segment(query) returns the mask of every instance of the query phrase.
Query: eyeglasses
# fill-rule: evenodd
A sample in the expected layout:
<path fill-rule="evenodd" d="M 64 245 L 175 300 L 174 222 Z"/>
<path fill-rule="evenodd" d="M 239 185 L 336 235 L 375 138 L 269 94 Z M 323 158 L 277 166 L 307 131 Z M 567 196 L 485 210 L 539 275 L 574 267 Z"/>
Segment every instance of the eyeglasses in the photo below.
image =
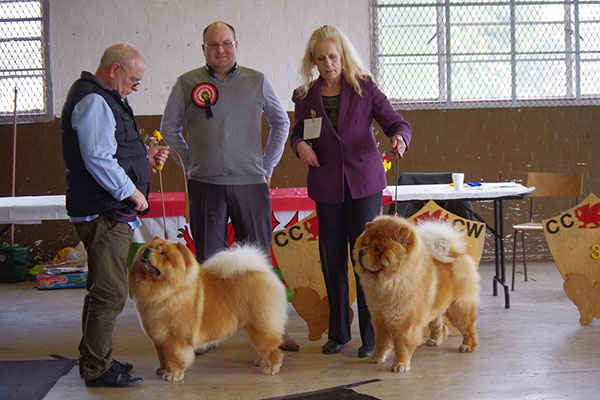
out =
<path fill-rule="evenodd" d="M 126 75 L 132 85 L 132 88 L 136 88 L 140 85 L 141 81 L 141 79 L 132 78 L 131 76 L 124 67 L 120 64 L 119 65 L 120 67 Z"/>
<path fill-rule="evenodd" d="M 212 50 L 216 50 L 220 47 L 221 47 L 225 50 L 229 50 L 233 48 L 233 46 L 238 42 L 234 40 L 235 41 L 225 40 L 227 41 L 219 42 L 214 42 L 204 43 L 204 44 L 208 49 Z"/>

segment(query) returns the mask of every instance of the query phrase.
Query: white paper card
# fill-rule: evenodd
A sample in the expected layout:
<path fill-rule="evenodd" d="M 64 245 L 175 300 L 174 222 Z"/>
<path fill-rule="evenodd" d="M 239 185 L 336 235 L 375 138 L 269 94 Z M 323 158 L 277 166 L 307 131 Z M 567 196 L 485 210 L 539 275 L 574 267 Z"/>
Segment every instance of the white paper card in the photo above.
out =
<path fill-rule="evenodd" d="M 320 137 L 322 121 L 322 117 L 315 118 L 304 119 L 304 126 L 303 139 L 306 140 L 318 138 Z"/>

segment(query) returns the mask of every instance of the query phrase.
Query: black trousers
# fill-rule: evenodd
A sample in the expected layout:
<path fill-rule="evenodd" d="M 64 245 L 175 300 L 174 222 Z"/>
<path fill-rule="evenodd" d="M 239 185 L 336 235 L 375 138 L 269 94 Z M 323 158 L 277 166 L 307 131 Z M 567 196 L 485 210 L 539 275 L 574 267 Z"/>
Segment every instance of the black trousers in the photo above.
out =
<path fill-rule="evenodd" d="M 343 203 L 335 204 L 316 203 L 316 208 L 319 227 L 319 246 L 320 256 L 330 309 L 328 338 L 342 344 L 348 342 L 351 338 L 351 327 L 348 282 L 348 246 L 351 254 L 357 237 L 364 231 L 367 222 L 372 220 L 381 213 L 382 192 L 364 198 L 356 199 L 350 199 L 348 193 Z M 355 272 L 359 325 L 362 344 L 366 346 L 374 346 L 375 339 L 370 316 L 358 277 Z"/>
<path fill-rule="evenodd" d="M 267 184 L 237 185 L 215 185 L 190 180 L 188 185 L 190 204 L 190 224 L 195 247 L 197 260 L 201 263 L 218 251 L 226 248 L 228 236 L 227 229 L 228 220 L 231 219 L 235 234 L 236 242 L 241 243 L 252 243 L 258 245 L 269 255 L 272 239 L 271 216 L 271 203 L 269 190 Z"/>

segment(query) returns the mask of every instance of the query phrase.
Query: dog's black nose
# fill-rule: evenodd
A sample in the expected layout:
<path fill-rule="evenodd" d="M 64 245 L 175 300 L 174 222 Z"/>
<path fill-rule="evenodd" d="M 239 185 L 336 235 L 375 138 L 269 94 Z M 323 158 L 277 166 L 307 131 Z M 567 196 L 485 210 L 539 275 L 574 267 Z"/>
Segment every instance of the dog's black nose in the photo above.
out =
<path fill-rule="evenodd" d="M 143 251 L 142 256 L 145 258 L 149 257 L 152 251 L 152 249 L 151 248 L 147 248 Z"/>

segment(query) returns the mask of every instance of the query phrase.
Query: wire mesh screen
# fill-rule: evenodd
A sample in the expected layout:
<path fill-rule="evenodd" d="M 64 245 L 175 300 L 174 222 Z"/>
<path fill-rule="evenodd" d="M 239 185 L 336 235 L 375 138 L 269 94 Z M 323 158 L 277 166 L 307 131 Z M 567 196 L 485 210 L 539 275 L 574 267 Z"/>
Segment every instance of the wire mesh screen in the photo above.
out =
<path fill-rule="evenodd" d="M 12 121 L 16 102 L 16 111 L 20 121 L 29 121 L 45 119 L 52 115 L 51 104 L 51 94 L 48 69 L 48 48 L 47 41 L 48 31 L 47 0 L 0 0 L 0 122 L 5 123 Z"/>
<path fill-rule="evenodd" d="M 371 0 L 372 31 L 372 69 L 379 85 L 396 106 L 407 109 L 541 106 L 600 104 L 600 1 L 569 0 Z"/>

